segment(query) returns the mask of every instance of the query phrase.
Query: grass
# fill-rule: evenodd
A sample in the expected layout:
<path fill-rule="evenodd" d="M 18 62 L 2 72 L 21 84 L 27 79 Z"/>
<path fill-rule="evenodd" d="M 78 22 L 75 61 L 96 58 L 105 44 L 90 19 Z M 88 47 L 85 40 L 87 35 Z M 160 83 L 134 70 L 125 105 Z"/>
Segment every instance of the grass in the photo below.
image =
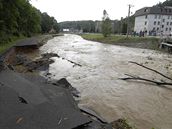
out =
<path fill-rule="evenodd" d="M 119 119 L 116 121 L 112 122 L 112 127 L 115 129 L 136 129 L 136 128 L 131 126 L 127 120 L 128 119 Z"/>
<path fill-rule="evenodd" d="M 1 54 L 7 50 L 9 48 L 13 46 L 16 42 L 25 38 L 27 38 L 23 36 L 17 37 L 13 36 L 15 37 L 11 37 L 11 41 L 9 42 L 4 43 L 0 43 L 0 54 Z"/>
<path fill-rule="evenodd" d="M 83 34 L 81 35 L 84 39 L 98 42 L 108 44 L 110 44 L 124 46 L 136 48 L 150 49 L 153 50 L 160 50 L 159 47 L 159 38 L 155 37 L 141 37 L 135 36 L 137 37 L 131 36 L 130 35 L 127 39 L 126 35 L 112 35 L 108 37 L 103 37 L 103 35 L 101 34 Z"/>
<path fill-rule="evenodd" d="M 127 38 L 125 35 L 112 35 L 108 37 L 103 37 L 103 35 L 101 34 L 82 34 L 81 36 L 85 39 L 89 40 L 96 41 L 104 43 L 108 43 L 112 44 L 119 43 L 134 43 L 149 42 L 158 42 L 159 39 L 155 37 L 131 37 L 131 36 Z"/>

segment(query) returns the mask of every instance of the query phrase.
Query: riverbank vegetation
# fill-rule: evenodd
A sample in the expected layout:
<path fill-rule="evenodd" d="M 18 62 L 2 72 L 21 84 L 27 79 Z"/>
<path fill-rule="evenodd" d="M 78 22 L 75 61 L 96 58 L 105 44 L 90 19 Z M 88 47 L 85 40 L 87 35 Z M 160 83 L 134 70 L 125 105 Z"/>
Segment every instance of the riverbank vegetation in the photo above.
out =
<path fill-rule="evenodd" d="M 103 11 L 102 25 L 102 33 L 104 37 L 106 37 L 110 36 L 110 35 L 112 32 L 112 28 L 111 21 L 106 10 Z"/>
<path fill-rule="evenodd" d="M 155 37 L 137 37 L 131 36 L 127 38 L 126 35 L 112 35 L 108 37 L 105 37 L 101 34 L 83 34 L 81 35 L 84 39 L 89 40 L 103 43 L 110 44 L 119 45 L 124 46 L 140 48 L 151 49 L 155 50 L 159 49 L 159 38 Z"/>
<path fill-rule="evenodd" d="M 129 43 L 133 43 L 148 42 L 158 42 L 159 39 L 155 37 L 137 37 L 131 36 L 127 38 L 125 35 L 112 35 L 108 37 L 105 37 L 101 34 L 82 34 L 81 36 L 85 39 L 89 40 L 96 41 L 104 43 L 108 43 L 112 44 L 119 43 L 127 43 L 125 42 Z"/>
<path fill-rule="evenodd" d="M 112 123 L 112 127 L 115 129 L 136 129 L 136 128 L 131 126 L 127 120 L 128 119 L 119 119 L 113 122 Z"/>
<path fill-rule="evenodd" d="M 37 9 L 30 4 L 28 0 L 0 0 L 0 46 L 1 48 L 0 49 L 1 51 L 8 47 L 8 45 L 12 44 L 13 43 L 18 39 L 20 39 L 26 37 L 30 37 L 41 33 L 58 32 L 59 30 L 58 24 L 55 18 L 50 16 L 46 13 L 42 13 Z"/>
<path fill-rule="evenodd" d="M 12 37 L 10 37 L 10 41 L 2 43 L 0 43 L 0 54 L 4 52 L 7 48 L 9 48 L 15 44 L 16 42 L 25 38 L 27 37 L 23 36 L 16 36 L 18 37 L 14 36 Z"/>

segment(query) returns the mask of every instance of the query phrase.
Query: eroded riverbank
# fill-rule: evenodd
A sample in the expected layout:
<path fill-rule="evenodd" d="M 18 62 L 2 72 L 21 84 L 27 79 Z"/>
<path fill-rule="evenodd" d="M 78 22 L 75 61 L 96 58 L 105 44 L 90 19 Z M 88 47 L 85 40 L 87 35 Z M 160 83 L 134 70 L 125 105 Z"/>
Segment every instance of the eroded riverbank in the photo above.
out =
<path fill-rule="evenodd" d="M 172 77 L 172 60 L 171 55 L 162 53 L 160 52 L 143 49 L 138 49 L 104 44 L 83 40 L 80 36 L 72 35 L 66 35 L 62 37 L 57 37 L 51 40 L 46 44 L 40 48 L 41 53 L 54 53 L 58 54 L 61 58 L 52 58 L 55 62 L 51 64 L 49 69 L 49 73 L 51 73 L 48 78 L 51 80 L 57 80 L 64 77 L 68 79 L 71 84 L 80 91 L 81 95 L 80 102 L 80 106 L 87 107 L 95 111 L 104 118 L 110 122 L 116 120 L 120 118 L 126 118 L 134 125 L 139 129 L 149 129 L 153 128 L 172 129 L 171 117 L 172 119 L 172 91 L 171 87 L 157 87 L 155 84 L 132 81 L 124 81 L 117 79 L 126 76 L 123 74 L 129 74 L 138 75 L 146 78 L 159 80 L 164 79 L 158 75 L 135 65 L 129 63 L 129 61 L 134 61 L 155 69 L 171 77 Z M 81 65 L 79 66 L 74 64 L 69 61 L 71 61 Z"/>

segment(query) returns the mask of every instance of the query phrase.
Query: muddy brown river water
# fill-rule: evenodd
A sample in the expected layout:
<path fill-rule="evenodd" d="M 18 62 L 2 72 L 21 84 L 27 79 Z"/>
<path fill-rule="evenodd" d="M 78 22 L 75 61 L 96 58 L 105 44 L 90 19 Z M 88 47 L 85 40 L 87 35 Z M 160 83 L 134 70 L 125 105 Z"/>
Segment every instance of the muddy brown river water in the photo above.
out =
<path fill-rule="evenodd" d="M 128 63 L 130 61 L 134 61 L 140 63 L 157 70 L 167 75 L 172 77 L 172 55 L 170 55 L 151 50 L 132 48 L 125 47 L 99 43 L 85 40 L 79 36 L 75 35 L 66 35 L 64 36 L 56 37 L 48 41 L 49 42 L 40 48 L 41 53 L 56 53 L 62 58 L 53 58 L 56 62 L 50 65 L 49 72 L 52 73 L 51 79 L 59 79 L 64 77 L 67 78 L 70 83 L 80 91 L 81 95 L 79 105 L 86 107 L 95 111 L 101 116 L 110 122 L 115 120 L 119 118 L 125 118 L 133 125 L 139 129 L 150 129 L 154 127 L 156 129 L 172 129 L 172 88 L 168 87 L 159 87 L 153 84 L 133 81 L 125 81 L 118 79 L 125 76 L 124 74 L 138 75 L 145 78 L 151 79 L 169 81 L 154 73 L 136 65 Z M 83 66 L 75 65 L 69 61 L 71 61 Z"/>

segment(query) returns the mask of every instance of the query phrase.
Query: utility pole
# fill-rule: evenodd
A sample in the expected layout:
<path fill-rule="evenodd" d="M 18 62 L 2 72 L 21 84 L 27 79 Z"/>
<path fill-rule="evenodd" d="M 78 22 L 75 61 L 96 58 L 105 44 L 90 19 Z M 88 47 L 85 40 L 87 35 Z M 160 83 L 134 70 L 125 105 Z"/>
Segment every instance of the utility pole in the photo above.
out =
<path fill-rule="evenodd" d="M 128 12 L 127 25 L 127 37 L 128 39 L 129 31 L 129 20 L 130 14 L 131 10 L 130 12 L 132 6 L 133 8 L 134 6 L 130 4 L 129 3 L 128 7 L 129 5 Z"/>

